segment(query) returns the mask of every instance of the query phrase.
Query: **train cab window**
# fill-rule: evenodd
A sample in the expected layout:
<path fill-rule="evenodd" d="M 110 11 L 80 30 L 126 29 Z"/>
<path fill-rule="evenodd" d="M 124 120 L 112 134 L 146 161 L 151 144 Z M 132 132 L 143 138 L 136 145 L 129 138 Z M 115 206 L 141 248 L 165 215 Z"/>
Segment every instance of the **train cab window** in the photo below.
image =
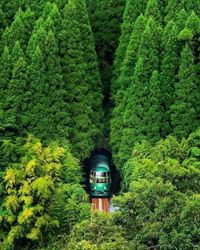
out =
<path fill-rule="evenodd" d="M 96 176 L 94 177 L 106 177 L 104 178 L 108 177 L 108 172 L 96 172 Z"/>

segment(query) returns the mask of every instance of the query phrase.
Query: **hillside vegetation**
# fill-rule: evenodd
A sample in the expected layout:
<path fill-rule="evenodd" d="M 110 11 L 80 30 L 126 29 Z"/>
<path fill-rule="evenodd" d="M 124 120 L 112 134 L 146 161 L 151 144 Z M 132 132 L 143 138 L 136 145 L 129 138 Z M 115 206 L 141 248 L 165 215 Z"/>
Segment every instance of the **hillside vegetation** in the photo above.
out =
<path fill-rule="evenodd" d="M 185 250 L 200 249 L 200 55 L 200 2 L 196 0 L 57 0 L 41 1 L 19 0 L 2 0 L 0 4 L 0 172 L 0 250 L 115 250 L 176 249 Z M 89 198 L 83 186 L 83 172 L 82 163 L 94 149 L 106 145 L 113 153 L 113 161 L 120 173 L 122 178 L 120 194 L 112 199 L 117 211 L 110 214 L 91 214 Z"/>

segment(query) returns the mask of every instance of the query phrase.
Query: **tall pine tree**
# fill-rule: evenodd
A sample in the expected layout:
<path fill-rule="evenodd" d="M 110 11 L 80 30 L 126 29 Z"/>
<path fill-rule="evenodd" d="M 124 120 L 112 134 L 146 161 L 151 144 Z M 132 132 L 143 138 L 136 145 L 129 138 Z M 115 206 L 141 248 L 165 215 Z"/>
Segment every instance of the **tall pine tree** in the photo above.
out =
<path fill-rule="evenodd" d="M 130 154 L 133 147 L 136 142 L 141 141 L 146 138 L 147 139 L 149 134 L 153 134 L 154 132 L 154 137 L 150 138 L 154 142 L 159 136 L 160 125 L 155 124 L 155 129 L 154 126 L 154 118 L 151 124 L 149 117 L 150 113 L 149 109 L 152 108 L 152 99 L 148 99 L 149 91 L 149 85 L 155 85 L 159 83 L 159 82 L 154 75 L 154 80 L 150 81 L 154 70 L 158 70 L 159 62 L 159 47 L 160 27 L 156 23 L 152 17 L 150 17 L 147 22 L 146 27 L 142 35 L 140 44 L 139 49 L 137 55 L 137 62 L 131 83 L 129 87 L 126 92 L 126 106 L 124 109 L 123 125 L 122 128 L 123 130 L 118 153 L 117 166 L 122 165 Z M 157 100 L 155 105 L 159 105 L 159 100 Z M 153 96 L 152 98 L 157 95 L 150 94 Z M 144 124 L 147 120 L 148 124 Z"/>
<path fill-rule="evenodd" d="M 122 67 L 120 76 L 116 82 L 118 91 L 117 92 L 114 97 L 116 106 L 113 111 L 112 115 L 111 128 L 111 133 L 110 137 L 111 137 L 110 143 L 112 147 L 113 153 L 114 158 L 114 154 L 118 151 L 121 139 L 122 134 L 123 120 L 121 117 L 124 110 L 126 106 L 126 92 L 131 83 L 132 78 L 136 61 L 138 49 L 140 45 L 141 36 L 140 34 L 144 31 L 146 23 L 146 18 L 141 14 L 137 19 L 134 25 L 134 28 L 132 32 L 130 40 Z"/>
<path fill-rule="evenodd" d="M 37 45 L 36 49 L 31 58 L 31 63 L 28 68 L 28 80 L 29 84 L 28 86 L 28 90 L 26 94 L 28 101 L 28 107 L 26 111 L 26 115 L 24 117 L 24 123 L 27 128 L 28 132 L 31 133 L 40 138 L 46 139 L 48 135 L 50 139 L 52 130 L 48 127 L 52 126 L 52 122 L 50 118 L 49 101 L 49 87 L 46 80 L 46 74 L 44 62 L 42 53 L 39 46 Z"/>
<path fill-rule="evenodd" d="M 92 97 L 90 105 L 93 110 L 93 114 L 92 121 L 93 119 L 95 125 L 99 128 L 99 135 L 102 134 L 101 128 L 102 116 L 102 103 L 103 99 L 102 90 L 102 84 L 100 78 L 97 59 L 97 55 L 95 49 L 95 43 L 93 35 L 90 24 L 90 22 L 85 2 L 85 0 L 74 0 L 72 1 L 71 1 L 76 9 L 77 13 L 77 19 L 76 19 L 80 26 L 80 30 L 82 43 L 84 52 L 83 56 L 86 63 L 86 77 L 87 83 L 90 87 L 89 91 L 91 92 Z"/>
<path fill-rule="evenodd" d="M 163 111 L 162 124 L 162 136 L 164 137 L 171 133 L 170 116 L 170 107 L 173 103 L 175 98 L 174 93 L 176 78 L 176 73 L 178 69 L 179 61 L 179 46 L 177 38 L 178 32 L 176 24 L 172 21 L 170 21 L 166 26 L 164 32 L 162 36 L 162 41 L 161 45 L 162 51 L 161 58 L 162 56 L 161 65 L 161 72 L 160 76 L 161 82 L 161 90 L 162 94 L 161 99 L 162 99 L 161 106 Z"/>
<path fill-rule="evenodd" d="M 199 126 L 200 96 L 199 76 L 197 76 L 197 67 L 194 61 L 194 56 L 191 50 L 187 44 L 183 50 L 181 55 L 181 59 L 180 66 L 178 74 L 178 80 L 175 86 L 175 91 L 176 99 L 174 103 L 171 107 L 171 122 L 173 126 L 173 131 L 174 135 L 181 139 L 182 137 L 186 137 L 192 132 Z"/>
<path fill-rule="evenodd" d="M 26 42 L 27 38 L 26 35 L 26 31 L 22 17 L 23 17 L 23 11 L 20 9 L 19 9 L 15 16 L 11 26 L 6 28 L 5 32 L 3 34 L 3 38 L 2 36 L 4 46 L 8 46 L 10 50 L 12 50 L 14 46 L 16 41 L 19 41 L 23 49 L 25 50 L 26 46 Z"/>
<path fill-rule="evenodd" d="M 139 15 L 142 13 L 144 14 L 146 8 L 147 0 L 138 1 L 132 0 L 128 0 L 126 3 L 125 9 L 123 17 L 123 22 L 121 28 L 121 35 L 119 41 L 119 45 L 116 51 L 115 56 L 113 72 L 112 86 L 111 87 L 113 97 L 117 91 L 116 81 L 119 77 L 122 64 L 125 57 L 127 47 L 129 43 L 130 37 L 131 34 L 133 29 L 134 23 Z"/>
<path fill-rule="evenodd" d="M 64 16 L 62 24 L 62 31 L 60 35 L 61 43 L 61 51 L 62 59 L 63 73 L 65 84 L 65 90 L 67 91 L 66 102 L 70 104 L 69 106 L 70 122 L 69 141 L 72 143 L 75 155 L 79 156 L 82 159 L 90 154 L 91 150 L 95 147 L 95 140 L 99 130 L 93 120 L 93 112 L 91 104 L 93 100 L 92 94 L 90 90 L 91 86 L 88 84 L 87 75 L 87 68 L 86 61 L 84 57 L 84 49 L 82 41 L 80 28 L 80 24 L 77 20 L 77 10 L 74 5 L 73 1 L 69 1 L 65 8 L 64 12 Z"/>

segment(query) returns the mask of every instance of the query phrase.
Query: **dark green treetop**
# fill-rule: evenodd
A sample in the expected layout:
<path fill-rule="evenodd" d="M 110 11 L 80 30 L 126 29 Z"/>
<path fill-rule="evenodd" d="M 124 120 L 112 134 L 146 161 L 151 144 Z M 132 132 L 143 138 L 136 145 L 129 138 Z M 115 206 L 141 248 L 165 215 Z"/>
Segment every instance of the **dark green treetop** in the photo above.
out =
<path fill-rule="evenodd" d="M 56 33 L 58 35 L 59 31 L 60 33 L 61 27 L 61 22 L 62 20 L 60 12 L 56 4 L 54 3 L 47 2 L 45 5 L 42 15 L 42 17 L 45 21 L 46 20 L 50 17 L 54 24 Z"/>
<path fill-rule="evenodd" d="M 175 89 L 176 98 L 174 103 L 171 107 L 171 122 L 173 126 L 173 131 L 174 135 L 178 137 L 179 139 L 187 136 L 198 127 L 199 123 L 199 118 L 200 104 L 199 99 L 200 101 L 199 88 L 199 78 L 197 75 L 197 67 L 194 61 L 194 56 L 191 50 L 187 44 L 182 51 L 180 65 L 178 75 L 178 81 L 176 82 Z"/>
<path fill-rule="evenodd" d="M 155 115 L 157 118 L 160 114 L 157 113 L 157 110 L 160 103 L 159 97 L 160 99 L 159 91 L 156 93 L 151 92 L 151 95 L 149 92 L 150 87 L 149 84 L 153 85 L 159 84 L 159 82 L 153 74 L 153 81 L 150 81 L 153 71 L 158 69 L 159 39 L 160 27 L 157 26 L 153 18 L 150 17 L 146 25 L 146 27 L 142 35 L 141 41 L 138 52 L 137 58 L 138 58 L 133 76 L 132 81 L 127 91 L 127 97 L 126 106 L 124 110 L 123 125 L 123 133 L 120 144 L 119 151 L 120 165 L 122 166 L 125 160 L 129 154 L 130 157 L 131 149 L 137 141 L 141 141 L 146 138 L 150 138 L 151 132 L 155 136 L 150 139 L 155 142 L 159 135 L 160 124 L 155 124 L 154 128 L 154 119 L 152 119 L 152 124 L 149 118 L 149 115 L 152 115 L 150 109 L 155 109 Z M 155 107 L 152 107 L 152 99 L 156 97 Z M 156 86 L 156 90 L 160 90 L 158 86 Z M 149 124 L 146 124 L 145 118 L 146 119 Z M 160 121 L 158 118 L 158 123 Z"/>
<path fill-rule="evenodd" d="M 0 82 L 1 102 L 2 102 L 5 97 L 4 92 L 7 88 L 10 80 L 11 74 L 11 58 L 9 50 L 7 46 L 4 49 L 4 50 L 0 59 L 0 66 L 1 64 L 0 71 Z"/>
<path fill-rule="evenodd" d="M 178 12 L 177 13 L 176 18 L 174 19 L 175 21 L 179 32 L 184 29 L 186 20 L 187 20 L 188 16 L 188 15 L 187 11 L 183 8 Z"/>
<path fill-rule="evenodd" d="M 162 136 L 166 136 L 167 135 L 171 132 L 170 117 L 170 107 L 173 103 L 175 98 L 174 93 L 176 78 L 176 73 L 178 69 L 179 63 L 179 46 L 177 38 L 178 32 L 177 25 L 173 22 L 175 21 L 170 21 L 165 27 L 162 37 L 162 41 L 161 46 L 162 50 L 161 59 L 161 71 L 160 75 L 161 87 L 162 96 L 161 94 L 161 107 L 163 111 L 162 126 Z"/>
<path fill-rule="evenodd" d="M 102 91 L 102 84 L 100 78 L 97 59 L 97 55 L 95 49 L 95 43 L 93 35 L 90 24 L 88 13 L 86 8 L 86 4 L 84 0 L 74 0 L 68 2 L 72 2 L 76 9 L 77 13 L 77 17 L 76 19 L 80 26 L 80 31 L 83 48 L 84 53 L 83 56 L 86 63 L 86 75 L 87 79 L 86 79 L 90 88 L 88 91 L 91 91 L 91 94 L 93 98 L 91 100 L 91 104 L 90 104 L 94 112 L 93 118 L 92 118 L 94 122 L 99 128 L 99 133 L 100 131 L 100 127 L 101 127 L 100 123 L 102 116 L 102 98 L 103 100 Z"/>
<path fill-rule="evenodd" d="M 177 14 L 185 7 L 185 0 L 169 0 L 166 7 L 165 12 L 166 12 L 165 21 L 166 23 L 170 21 L 171 20 L 175 20 L 177 18 Z"/>
<path fill-rule="evenodd" d="M 26 114 L 24 118 L 24 123 L 27 127 L 27 131 L 39 137 L 40 138 L 45 139 L 51 136 L 52 131 L 48 128 L 52 126 L 52 122 L 50 119 L 50 112 L 48 104 L 49 104 L 48 91 L 49 87 L 46 80 L 46 76 L 45 65 L 43 59 L 43 55 L 38 44 L 35 51 L 31 57 L 31 63 L 28 68 L 28 78 L 29 82 L 27 94 L 28 103 L 28 107 L 26 111 Z"/>
<path fill-rule="evenodd" d="M 140 44 L 141 36 L 140 34 L 143 33 L 146 23 L 146 18 L 141 14 L 137 19 L 134 25 L 134 29 L 133 29 L 128 47 L 126 53 L 124 61 L 122 66 L 121 73 L 118 79 L 116 80 L 117 92 L 113 98 L 115 101 L 116 106 L 115 107 L 112 114 L 111 129 L 111 138 L 110 142 L 112 146 L 113 152 L 113 157 L 115 158 L 114 154 L 117 152 L 120 145 L 120 143 L 123 131 L 123 122 L 122 115 L 126 106 L 126 92 L 130 85 L 131 85 L 133 73 L 134 73 L 134 69 L 136 61 L 138 49 Z"/>
<path fill-rule="evenodd" d="M 2 37 L 4 45 L 9 47 L 10 50 L 12 50 L 16 41 L 19 41 L 23 49 L 25 49 L 26 43 L 25 45 L 26 37 L 26 30 L 22 19 L 23 13 L 21 9 L 19 9 L 15 16 L 14 21 L 13 21 L 11 26 L 6 28 L 5 32 L 3 33 L 3 37 Z"/>
<path fill-rule="evenodd" d="M 19 129 L 18 133 L 23 134 L 24 131 L 22 126 L 21 117 L 23 116 L 26 105 L 27 104 L 25 99 L 24 96 L 27 86 L 27 78 L 26 73 L 27 65 L 24 54 L 18 41 L 15 44 L 14 48 L 11 55 L 12 61 L 12 70 L 11 79 L 9 82 L 6 93 L 6 102 L 4 106 L 5 114 L 6 116 L 10 117 L 14 120 L 16 125 Z"/>
<path fill-rule="evenodd" d="M 126 5 L 123 17 L 123 22 L 121 28 L 121 36 L 119 40 L 119 45 L 116 51 L 115 56 L 113 74 L 112 85 L 111 87 L 113 96 L 114 96 L 117 90 L 116 81 L 118 78 L 120 74 L 121 68 L 126 52 L 127 47 L 129 43 L 130 37 L 133 29 L 134 23 L 139 15 L 142 13 L 144 14 L 146 8 L 147 0 L 138 1 L 132 0 L 127 0 Z"/>
<path fill-rule="evenodd" d="M 151 16 L 153 16 L 156 22 L 160 23 L 161 25 L 162 21 L 162 17 L 160 12 L 160 8 L 158 0 L 149 0 L 147 4 L 146 10 L 145 13 L 145 17 L 147 18 Z"/>
<path fill-rule="evenodd" d="M 80 24 L 77 20 L 77 11 L 74 5 L 73 1 L 69 1 L 65 8 L 64 14 L 64 18 L 62 24 L 62 30 L 60 34 L 60 38 L 61 42 L 60 46 L 62 58 L 63 74 L 65 83 L 64 85 L 67 92 L 66 100 L 65 101 L 70 104 L 69 108 L 70 122 L 69 141 L 72 143 L 75 154 L 82 158 L 88 156 L 94 146 L 94 141 L 99 130 L 93 120 L 93 108 L 91 104 L 93 99 L 92 94 L 90 90 L 91 87 L 88 82 L 88 76 L 86 60 L 85 60 L 80 28 Z"/>

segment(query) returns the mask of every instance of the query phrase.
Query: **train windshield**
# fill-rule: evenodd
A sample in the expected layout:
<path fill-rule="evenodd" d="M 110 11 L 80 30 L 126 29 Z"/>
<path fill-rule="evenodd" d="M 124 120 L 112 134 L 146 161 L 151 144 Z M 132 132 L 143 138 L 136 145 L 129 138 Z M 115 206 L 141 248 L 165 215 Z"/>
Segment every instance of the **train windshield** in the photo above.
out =
<path fill-rule="evenodd" d="M 96 172 L 95 178 L 96 176 L 97 178 L 100 177 L 108 177 L 108 172 Z"/>
<path fill-rule="evenodd" d="M 91 179 L 92 177 L 97 178 L 109 178 L 110 177 L 110 173 L 108 172 L 101 172 L 91 171 L 90 175 Z"/>

